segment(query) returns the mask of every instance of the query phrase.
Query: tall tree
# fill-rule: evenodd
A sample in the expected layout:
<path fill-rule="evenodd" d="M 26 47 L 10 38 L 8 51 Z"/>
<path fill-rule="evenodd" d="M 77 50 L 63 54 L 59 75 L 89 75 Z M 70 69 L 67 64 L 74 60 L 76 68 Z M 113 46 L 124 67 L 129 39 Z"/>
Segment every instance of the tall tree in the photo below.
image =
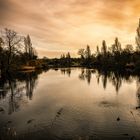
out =
<path fill-rule="evenodd" d="M 87 47 L 85 51 L 85 55 L 86 59 L 90 59 L 91 57 L 91 53 L 90 46 L 88 44 Z"/>
<path fill-rule="evenodd" d="M 117 52 L 121 52 L 122 48 L 121 50 L 121 44 L 116 36 L 115 40 L 115 44 L 113 45 L 115 45 L 115 49 Z"/>
<path fill-rule="evenodd" d="M 119 41 L 117 37 L 116 36 L 115 41 L 111 48 L 111 52 L 114 54 L 112 55 L 116 54 L 121 53 L 122 49 L 121 47 L 121 43 Z"/>
<path fill-rule="evenodd" d="M 0 73 L 1 73 L 3 66 L 3 58 L 4 60 L 3 51 L 3 40 L 0 36 Z"/>
<path fill-rule="evenodd" d="M 66 56 L 66 58 L 70 59 L 71 57 L 69 51 Z"/>
<path fill-rule="evenodd" d="M 32 44 L 31 39 L 29 35 L 26 35 L 28 36 L 24 38 L 25 52 L 28 56 L 29 61 L 30 60 L 34 59 L 37 55 L 35 50 L 32 46 Z"/>
<path fill-rule="evenodd" d="M 100 53 L 99 46 L 97 44 L 96 49 L 96 55 L 97 57 Z"/>
<path fill-rule="evenodd" d="M 137 34 L 135 40 L 136 38 L 136 44 L 137 46 L 136 47 L 137 51 L 140 51 L 140 20 L 139 18 L 139 22 L 136 32 Z"/>
<path fill-rule="evenodd" d="M 102 43 L 102 49 L 101 47 L 102 53 L 104 56 L 107 54 L 107 48 L 106 41 L 104 39 Z"/>
<path fill-rule="evenodd" d="M 69 51 L 66 56 L 67 64 L 69 67 L 71 64 L 71 57 Z"/>

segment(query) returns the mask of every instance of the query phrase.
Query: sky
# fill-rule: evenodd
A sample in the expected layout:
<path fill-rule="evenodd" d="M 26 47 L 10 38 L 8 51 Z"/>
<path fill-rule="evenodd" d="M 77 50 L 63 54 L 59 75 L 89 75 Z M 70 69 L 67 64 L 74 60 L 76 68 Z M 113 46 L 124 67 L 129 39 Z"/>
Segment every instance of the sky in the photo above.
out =
<path fill-rule="evenodd" d="M 77 56 L 77 52 L 79 48 L 85 48 L 87 44 L 91 46 L 91 50 L 95 50 L 97 45 L 101 46 L 102 40 L 106 40 L 109 47 L 113 44 L 115 36 L 116 38 L 117 36 L 124 47 L 127 44 L 135 44 L 136 29 L 138 25 L 138 21 L 140 17 L 140 0 L 0 0 L 0 28 L 2 29 L 6 27 L 14 30 L 21 34 L 25 35 L 29 34 L 31 37 L 33 46 L 35 47 L 40 58 L 44 56 L 52 58 L 53 57 L 60 57 L 60 54 L 70 52 L 72 56 Z"/>

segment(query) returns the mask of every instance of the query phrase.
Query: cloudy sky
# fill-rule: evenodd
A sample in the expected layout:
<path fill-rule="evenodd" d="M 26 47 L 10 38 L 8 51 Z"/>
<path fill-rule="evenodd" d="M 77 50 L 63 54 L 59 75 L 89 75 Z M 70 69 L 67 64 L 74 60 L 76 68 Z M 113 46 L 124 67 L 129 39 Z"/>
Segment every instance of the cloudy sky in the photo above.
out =
<path fill-rule="evenodd" d="M 94 49 L 95 51 L 96 45 L 101 45 L 102 40 L 105 39 L 110 46 L 113 42 L 115 37 L 117 36 L 123 45 L 128 44 L 135 44 L 135 33 L 138 22 L 140 15 L 140 0 L 0 0 L 0 28 L 7 27 L 15 30 L 23 35 L 30 34 L 33 44 L 36 48 L 40 57 L 44 56 L 51 57 L 59 57 L 59 55 L 68 51 L 73 55 L 76 55 L 78 48 L 84 48 L 88 43 L 93 51 Z"/>

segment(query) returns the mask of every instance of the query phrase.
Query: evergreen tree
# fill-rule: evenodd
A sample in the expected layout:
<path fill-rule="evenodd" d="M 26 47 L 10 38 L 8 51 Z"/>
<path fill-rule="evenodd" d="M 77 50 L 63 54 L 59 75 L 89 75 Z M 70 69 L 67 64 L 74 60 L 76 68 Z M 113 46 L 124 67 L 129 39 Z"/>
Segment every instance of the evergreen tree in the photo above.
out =
<path fill-rule="evenodd" d="M 70 66 L 71 64 L 71 57 L 69 51 L 66 56 L 67 61 L 67 65 Z"/>
<path fill-rule="evenodd" d="M 97 57 L 100 53 L 99 46 L 97 44 L 96 49 L 96 55 Z"/>
<path fill-rule="evenodd" d="M 85 57 L 86 59 L 90 59 L 91 57 L 91 53 L 90 46 L 88 44 L 87 47 L 85 51 Z"/>
<path fill-rule="evenodd" d="M 29 61 L 30 60 L 35 59 L 37 56 L 36 50 L 32 47 L 32 44 L 31 39 L 29 35 L 26 35 L 28 36 L 24 38 L 25 54 L 27 55 Z"/>
<path fill-rule="evenodd" d="M 102 48 L 101 48 L 103 56 L 105 56 L 107 53 L 107 48 L 106 41 L 104 39 L 102 43 Z"/>

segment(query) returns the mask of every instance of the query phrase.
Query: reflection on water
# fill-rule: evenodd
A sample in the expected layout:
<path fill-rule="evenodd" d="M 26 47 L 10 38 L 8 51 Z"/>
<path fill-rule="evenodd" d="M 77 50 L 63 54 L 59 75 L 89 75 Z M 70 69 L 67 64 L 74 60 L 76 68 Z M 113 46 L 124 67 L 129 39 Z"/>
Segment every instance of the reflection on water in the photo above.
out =
<path fill-rule="evenodd" d="M 88 84 L 90 84 L 91 78 L 92 73 L 95 73 L 95 70 L 85 69 L 81 69 L 81 74 L 79 75 L 79 79 L 83 80 L 87 80 Z"/>
<path fill-rule="evenodd" d="M 38 75 L 38 73 L 36 72 L 30 72 L 24 73 L 26 72 L 21 72 L 15 75 L 14 73 L 9 73 L 3 77 L 1 77 L 0 82 L 0 100 L 4 100 L 5 104 L 8 107 L 4 108 L 8 110 L 0 109 L 4 111 L 4 112 L 8 112 L 8 114 L 12 114 L 12 113 L 17 111 L 20 110 L 20 104 L 24 102 L 24 96 L 26 95 L 29 100 L 33 99 L 32 98 L 34 89 L 37 83 Z"/>
<path fill-rule="evenodd" d="M 105 140 L 103 139 L 111 140 L 140 139 L 140 76 L 136 75 L 131 75 L 130 73 L 118 72 L 98 71 L 93 69 L 75 68 L 63 68 L 59 69 L 53 69 L 41 73 L 40 71 L 30 72 L 11 73 L 1 77 L 0 82 L 0 139 L 40 139 L 55 140 L 59 139 L 66 140 Z"/>
<path fill-rule="evenodd" d="M 81 73 L 79 75 L 79 79 L 82 80 L 86 80 L 89 85 L 92 77 L 92 74 L 95 74 L 96 75 L 97 83 L 99 84 L 101 80 L 104 89 L 106 89 L 107 84 L 107 80 L 108 81 L 112 83 L 112 86 L 114 86 L 116 91 L 117 92 L 118 92 L 122 85 L 122 82 L 125 82 L 130 83 L 134 80 L 132 79 L 136 79 L 139 84 L 140 79 L 139 79 L 140 77 L 137 75 L 132 75 L 128 73 L 119 72 L 115 72 L 99 71 L 91 69 L 81 69 Z"/>
<path fill-rule="evenodd" d="M 63 68 L 61 69 L 60 69 L 62 74 L 66 75 L 64 74 L 66 74 L 70 77 L 71 72 L 71 68 Z"/>

